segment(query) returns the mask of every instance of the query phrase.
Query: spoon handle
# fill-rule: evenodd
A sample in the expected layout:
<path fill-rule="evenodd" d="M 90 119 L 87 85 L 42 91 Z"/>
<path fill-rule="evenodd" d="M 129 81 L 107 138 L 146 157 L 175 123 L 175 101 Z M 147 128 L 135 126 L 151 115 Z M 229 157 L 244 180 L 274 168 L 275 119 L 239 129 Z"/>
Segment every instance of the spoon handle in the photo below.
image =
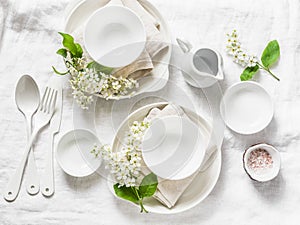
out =
<path fill-rule="evenodd" d="M 49 197 L 53 195 L 54 193 L 54 177 L 53 162 L 53 158 L 54 140 L 54 135 L 55 134 L 51 133 L 50 138 L 50 147 L 48 153 L 45 170 L 41 177 L 41 191 L 44 196 Z"/>
<path fill-rule="evenodd" d="M 39 191 L 40 186 L 39 182 L 39 178 L 36 166 L 33 149 L 33 145 L 30 150 L 29 155 L 26 170 L 27 170 L 28 176 L 26 180 L 26 187 L 27 191 L 30 195 L 34 195 L 38 193 Z M 32 117 L 30 117 L 27 121 L 26 119 L 27 125 L 27 140 L 29 140 L 32 130 Z"/>
<path fill-rule="evenodd" d="M 28 152 L 29 153 L 34 140 L 39 130 L 39 129 L 33 132 L 29 140 L 24 152 L 22 160 L 20 164 L 12 178 L 10 180 L 5 190 L 4 197 L 4 199 L 10 202 L 15 200 L 18 195 L 20 188 L 23 176 L 25 166 L 27 161 L 28 156 Z"/>

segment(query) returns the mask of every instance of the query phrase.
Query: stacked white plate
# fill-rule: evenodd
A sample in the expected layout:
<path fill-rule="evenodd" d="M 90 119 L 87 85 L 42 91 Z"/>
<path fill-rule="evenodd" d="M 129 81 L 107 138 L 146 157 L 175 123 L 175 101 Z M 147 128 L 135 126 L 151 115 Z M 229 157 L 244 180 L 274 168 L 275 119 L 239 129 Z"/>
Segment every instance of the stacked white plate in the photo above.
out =
<path fill-rule="evenodd" d="M 152 72 L 148 75 L 146 79 L 142 79 L 139 83 L 139 87 L 133 95 L 129 94 L 124 96 L 118 97 L 118 99 L 130 98 L 139 94 L 147 92 L 154 92 L 159 90 L 163 88 L 166 84 L 169 78 L 169 72 L 168 68 L 171 56 L 171 41 L 172 43 L 170 32 L 168 27 L 165 21 L 162 16 L 159 12 L 151 3 L 146 0 L 139 0 L 139 2 L 157 21 L 160 25 L 160 31 L 164 37 L 164 43 L 170 43 L 167 53 L 164 55 L 160 61 L 162 63 L 156 63 Z M 81 26 L 83 26 L 87 20 L 94 12 L 108 3 L 107 0 L 85 0 L 81 1 L 76 1 L 66 9 L 65 32 L 71 34 Z M 100 94 L 96 96 L 101 97 Z"/>
<path fill-rule="evenodd" d="M 211 165 L 211 166 L 204 171 L 198 174 L 188 188 L 187 188 L 174 207 L 170 209 L 164 206 L 153 198 L 145 199 L 145 206 L 150 212 L 162 214 L 172 214 L 182 212 L 187 210 L 195 206 L 205 199 L 210 193 L 214 187 L 218 179 L 220 173 L 221 167 L 221 152 L 219 148 L 216 158 Z M 125 137 L 125 135 L 128 130 L 129 125 L 133 123 L 133 121 L 142 121 L 147 115 L 152 108 L 164 108 L 168 103 L 164 102 L 162 103 L 156 103 L 144 106 L 134 112 L 127 117 L 120 126 L 114 139 L 112 150 L 115 151 L 119 151 L 122 147 L 122 141 Z M 206 119 L 187 109 L 183 108 L 185 113 L 193 122 L 197 124 L 205 136 L 205 138 L 209 138 L 212 131 L 212 125 Z M 108 178 L 108 185 L 112 193 L 114 194 L 113 187 L 113 183 Z"/>

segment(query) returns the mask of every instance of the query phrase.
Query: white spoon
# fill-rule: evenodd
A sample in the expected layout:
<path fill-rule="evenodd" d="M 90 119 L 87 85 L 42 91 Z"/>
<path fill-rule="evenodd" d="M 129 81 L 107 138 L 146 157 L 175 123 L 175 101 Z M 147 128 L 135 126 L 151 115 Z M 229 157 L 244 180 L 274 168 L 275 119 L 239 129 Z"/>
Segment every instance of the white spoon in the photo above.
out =
<path fill-rule="evenodd" d="M 36 83 L 31 76 L 27 75 L 23 75 L 19 80 L 16 87 L 15 94 L 15 101 L 17 106 L 19 110 L 24 116 L 26 122 L 27 134 L 27 141 L 31 135 L 32 129 L 32 117 L 37 110 L 40 103 L 40 95 L 38 87 Z M 28 176 L 26 184 L 26 189 L 29 194 L 34 195 L 38 193 L 40 184 L 34 157 L 33 152 L 33 148 L 32 146 L 29 156 L 27 164 L 27 170 Z"/>

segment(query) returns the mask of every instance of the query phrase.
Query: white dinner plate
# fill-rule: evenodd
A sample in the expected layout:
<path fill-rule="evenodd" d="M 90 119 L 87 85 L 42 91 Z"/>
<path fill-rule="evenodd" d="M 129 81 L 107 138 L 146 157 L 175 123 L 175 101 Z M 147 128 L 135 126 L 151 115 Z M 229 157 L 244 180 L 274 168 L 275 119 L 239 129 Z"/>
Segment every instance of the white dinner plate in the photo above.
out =
<path fill-rule="evenodd" d="M 153 213 L 164 214 L 173 214 L 182 212 L 192 208 L 198 204 L 206 198 L 210 194 L 214 187 L 217 182 L 220 173 L 221 167 L 221 152 L 219 148 L 217 155 L 215 159 L 212 163 L 205 171 L 198 173 L 198 174 L 182 195 L 174 207 L 170 209 L 166 207 L 156 200 L 157 199 L 151 198 L 145 199 L 145 204 L 146 209 Z M 168 103 L 164 102 L 159 103 L 155 103 L 144 106 L 135 111 L 126 118 L 120 126 L 115 136 L 112 148 L 113 151 L 118 151 L 122 146 L 122 141 L 125 137 L 124 136 L 128 130 L 129 126 L 136 120 L 141 121 L 145 118 L 151 109 L 156 107 L 161 109 L 165 107 Z M 204 118 L 200 116 L 194 112 L 186 108 L 182 108 L 186 115 L 195 123 L 196 123 L 206 136 L 206 139 L 210 137 L 212 131 L 212 127 L 210 123 Z M 113 185 L 111 179 L 107 179 L 107 183 L 110 191 L 114 194 Z"/>
<path fill-rule="evenodd" d="M 171 42 L 172 44 L 171 35 L 168 26 L 164 19 L 160 13 L 149 1 L 145 0 L 137 0 L 157 21 L 160 25 L 160 31 L 164 37 L 164 42 L 169 44 L 168 50 L 160 60 L 161 63 L 156 63 L 151 73 L 145 78 L 141 79 L 139 83 L 139 87 L 134 94 L 129 94 L 124 96 L 116 97 L 112 97 L 112 99 L 124 99 L 132 97 L 143 93 L 150 92 L 154 92 L 159 90 L 163 88 L 166 84 L 169 78 L 169 64 L 171 57 L 172 47 Z M 94 12 L 105 5 L 110 1 L 106 0 L 84 0 L 82 1 L 77 1 L 73 2 L 68 6 L 66 10 L 65 23 L 65 27 L 64 29 L 66 33 L 73 33 L 78 27 L 83 25 L 92 14 Z M 95 95 L 99 97 L 103 97 L 100 95 Z"/>
<path fill-rule="evenodd" d="M 271 121 L 273 117 L 273 112 L 274 112 L 272 99 L 268 93 L 261 85 L 256 82 L 250 81 L 244 81 L 235 84 L 228 88 L 225 93 L 222 99 L 220 106 L 220 112 L 223 119 L 227 126 L 234 131 L 241 134 L 253 134 L 258 132 L 264 129 Z"/>
<path fill-rule="evenodd" d="M 94 145 L 101 146 L 98 139 L 91 131 L 83 129 L 76 129 L 68 132 L 61 137 L 58 143 L 56 151 L 56 158 L 58 163 L 63 170 L 63 171 L 72 176 L 77 177 L 82 177 L 90 175 L 98 169 L 101 164 L 101 159 L 94 156 L 90 151 L 93 149 Z"/>

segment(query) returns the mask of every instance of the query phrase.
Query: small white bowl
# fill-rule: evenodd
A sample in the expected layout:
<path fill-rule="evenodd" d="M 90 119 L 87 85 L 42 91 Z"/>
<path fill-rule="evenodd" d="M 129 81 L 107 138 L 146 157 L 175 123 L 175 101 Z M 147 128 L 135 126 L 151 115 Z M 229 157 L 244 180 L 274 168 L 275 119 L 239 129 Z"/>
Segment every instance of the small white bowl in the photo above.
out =
<path fill-rule="evenodd" d="M 269 181 L 275 178 L 278 174 L 280 170 L 281 162 L 280 154 L 279 151 L 272 146 L 267 144 L 257 144 L 245 150 L 243 157 L 243 165 L 246 172 L 249 176 L 252 179 L 256 181 L 263 182 Z M 256 172 L 251 168 L 249 167 L 248 160 L 250 155 L 252 151 L 257 150 L 257 149 L 261 149 L 265 150 L 269 153 L 272 158 L 273 162 L 272 168 L 267 168 L 262 172 Z"/>
<path fill-rule="evenodd" d="M 60 139 L 57 146 L 56 158 L 58 163 L 63 170 L 68 174 L 75 177 L 82 177 L 87 176 L 93 173 L 98 169 L 101 164 L 101 159 L 95 157 L 91 152 L 95 144 L 99 146 L 101 145 L 98 139 L 91 131 L 83 129 L 75 129 L 77 130 L 72 130 L 63 135 Z"/>
<path fill-rule="evenodd" d="M 222 99 L 220 106 L 220 112 L 223 119 L 225 123 L 229 128 L 238 133 L 247 135 L 256 133 L 264 129 L 271 121 L 273 117 L 274 112 L 272 99 L 265 89 L 259 84 L 255 82 L 249 81 L 244 81 L 235 84 L 228 88 L 225 93 Z"/>
<path fill-rule="evenodd" d="M 175 116 L 169 116 L 167 117 L 157 118 L 152 121 L 151 126 L 146 130 L 142 146 L 142 154 L 144 162 L 153 173 L 162 178 L 172 180 L 178 180 L 183 179 L 193 174 L 200 166 L 204 157 L 207 145 L 207 141 L 201 131 L 196 124 L 195 124 L 187 118 Z"/>
<path fill-rule="evenodd" d="M 114 68 L 122 67 L 128 65 L 137 59 L 141 54 L 145 47 L 146 39 L 146 34 L 143 22 L 141 20 L 138 15 L 128 8 L 123 6 L 112 5 L 103 7 L 95 11 L 89 18 L 85 26 L 84 39 L 85 48 L 91 57 L 96 61 L 102 65 Z"/>

